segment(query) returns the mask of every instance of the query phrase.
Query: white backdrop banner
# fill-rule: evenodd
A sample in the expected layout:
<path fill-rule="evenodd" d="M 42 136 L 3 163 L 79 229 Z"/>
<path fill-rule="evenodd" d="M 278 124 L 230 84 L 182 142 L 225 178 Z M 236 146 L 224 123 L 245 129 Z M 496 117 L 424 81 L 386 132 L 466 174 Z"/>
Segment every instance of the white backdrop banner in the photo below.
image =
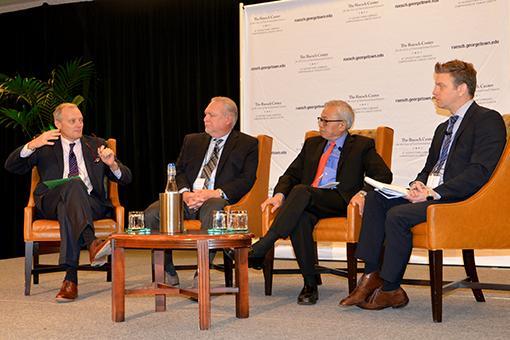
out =
<path fill-rule="evenodd" d="M 435 127 L 445 119 L 445 113 L 436 110 L 431 100 L 433 85 L 433 71 L 435 63 L 457 58 L 473 63 L 478 72 L 478 86 L 475 99 L 479 104 L 505 113 L 510 111 L 509 32 L 510 0 L 370 0 L 294 0 L 244 6 L 241 49 L 242 71 L 242 130 L 251 135 L 266 134 L 274 138 L 270 186 L 274 186 L 280 176 L 301 149 L 305 131 L 317 128 L 316 119 L 326 101 L 333 99 L 343 99 L 350 103 L 356 114 L 354 128 L 373 128 L 380 125 L 392 127 L 395 132 L 392 169 L 395 183 L 403 185 L 414 179 L 424 163 Z"/>

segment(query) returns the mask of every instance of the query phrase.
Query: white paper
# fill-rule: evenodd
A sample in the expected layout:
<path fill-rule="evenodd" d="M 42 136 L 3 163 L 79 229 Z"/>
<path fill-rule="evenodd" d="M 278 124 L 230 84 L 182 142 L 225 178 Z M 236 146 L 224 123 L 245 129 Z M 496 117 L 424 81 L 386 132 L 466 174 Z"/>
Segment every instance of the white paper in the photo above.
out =
<path fill-rule="evenodd" d="M 318 188 L 325 189 L 331 189 L 336 187 L 339 183 L 340 182 L 330 182 L 328 183 L 327 183 L 318 187 Z"/>
<path fill-rule="evenodd" d="M 376 191 L 377 191 L 385 197 L 389 199 L 400 197 L 404 197 L 408 195 L 408 189 L 401 186 L 383 183 L 366 176 L 364 179 L 366 183 L 374 187 Z"/>

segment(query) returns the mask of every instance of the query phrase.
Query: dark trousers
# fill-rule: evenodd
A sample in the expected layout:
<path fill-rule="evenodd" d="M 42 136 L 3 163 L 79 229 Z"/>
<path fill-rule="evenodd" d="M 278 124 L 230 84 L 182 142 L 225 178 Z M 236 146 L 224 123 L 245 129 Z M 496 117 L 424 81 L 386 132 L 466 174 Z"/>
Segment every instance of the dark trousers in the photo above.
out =
<path fill-rule="evenodd" d="M 79 179 L 73 179 L 53 189 L 38 197 L 36 206 L 39 217 L 50 219 L 58 219 L 60 226 L 60 234 L 61 238 L 59 264 L 74 268 L 78 267 L 80 250 L 82 246 L 87 246 L 95 239 L 93 225 L 93 220 L 103 218 L 111 212 L 110 208 L 101 203 L 99 199 L 88 195 L 86 185 Z"/>
<path fill-rule="evenodd" d="M 450 202 L 448 201 L 428 201 L 417 203 L 411 203 L 403 198 L 388 199 L 376 192 L 369 192 L 366 197 L 362 225 L 356 252 L 356 257 L 372 265 L 379 265 L 384 246 L 383 262 L 380 268 L 380 276 L 387 281 L 400 284 L 404 275 L 412 250 L 412 235 L 411 228 L 415 225 L 426 221 L 426 212 L 429 205 Z"/>
<path fill-rule="evenodd" d="M 296 258 L 302 274 L 306 278 L 315 275 L 315 264 L 317 260 L 317 255 L 313 237 L 313 230 L 318 219 L 327 217 L 344 216 L 346 215 L 347 204 L 336 190 L 322 189 L 314 188 L 308 185 L 304 185 L 300 184 L 295 186 L 291 191 L 282 206 L 269 231 L 280 238 L 290 237 Z"/>

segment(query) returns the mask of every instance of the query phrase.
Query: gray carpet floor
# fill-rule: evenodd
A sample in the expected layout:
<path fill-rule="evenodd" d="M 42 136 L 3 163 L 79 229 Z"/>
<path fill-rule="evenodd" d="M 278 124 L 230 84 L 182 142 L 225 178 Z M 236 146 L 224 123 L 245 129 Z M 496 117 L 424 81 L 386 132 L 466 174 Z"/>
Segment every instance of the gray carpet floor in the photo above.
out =
<path fill-rule="evenodd" d="M 457 290 L 443 299 L 443 324 L 432 323 L 429 287 L 403 286 L 410 298 L 410 304 L 402 309 L 388 309 L 380 311 L 365 311 L 356 307 L 338 308 L 338 301 L 347 294 L 347 281 L 343 278 L 323 274 L 323 285 L 319 287 L 320 299 L 315 306 L 300 306 L 296 304 L 296 298 L 302 286 L 302 281 L 298 275 L 279 275 L 274 277 L 273 296 L 264 296 L 262 272 L 250 269 L 250 318 L 238 320 L 235 316 L 235 296 L 217 296 L 212 298 L 212 325 L 209 331 L 200 331 L 198 327 L 198 305 L 194 301 L 179 297 L 167 297 L 167 312 L 154 313 L 154 299 L 150 297 L 126 297 L 126 322 L 114 323 L 111 319 L 111 284 L 105 281 L 105 274 L 96 272 L 79 272 L 79 299 L 73 303 L 59 304 L 53 301 L 63 278 L 63 273 L 52 273 L 41 276 L 40 283 L 32 287 L 32 296 L 23 296 L 23 258 L 0 260 L 0 272 L 2 279 L 0 290 L 0 339 L 107 339 L 111 338 L 128 339 L 202 339 L 351 339 L 460 339 L 464 338 L 487 339 L 510 339 L 510 292 L 485 291 L 487 302 L 477 303 L 469 290 Z M 127 271 L 126 288 L 143 285 L 150 280 L 150 258 L 148 252 L 132 250 L 127 252 L 126 263 Z M 478 271 L 482 280 L 501 283 L 510 283 L 510 269 L 483 268 Z M 428 266 L 409 266 L 406 277 L 428 278 Z M 176 263 L 188 264 L 194 261 L 194 252 L 176 252 Z M 450 267 L 445 270 L 445 279 L 456 279 L 462 277 L 462 268 Z M 180 271 L 181 285 L 190 284 L 193 271 Z M 219 285 L 223 282 L 223 272 L 211 271 L 212 284 Z M 276 261 L 278 267 L 294 265 L 294 261 Z M 56 261 L 57 255 L 43 255 L 46 261 Z M 88 258 L 84 252 L 82 258 Z"/>

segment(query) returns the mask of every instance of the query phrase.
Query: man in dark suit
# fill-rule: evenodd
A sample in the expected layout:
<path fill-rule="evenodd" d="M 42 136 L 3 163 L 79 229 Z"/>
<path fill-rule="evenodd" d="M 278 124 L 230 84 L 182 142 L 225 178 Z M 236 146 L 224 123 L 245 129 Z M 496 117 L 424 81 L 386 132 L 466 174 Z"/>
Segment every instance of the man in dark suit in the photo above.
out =
<path fill-rule="evenodd" d="M 109 242 L 96 239 L 94 232 L 93 220 L 112 215 L 112 204 L 107 198 L 104 186 L 105 176 L 121 184 L 128 184 L 131 180 L 131 171 L 117 160 L 111 149 L 107 148 L 104 140 L 96 137 L 83 136 L 83 117 L 78 107 L 71 103 L 63 103 L 54 110 L 54 122 L 57 129 L 47 131 L 12 152 L 4 164 L 8 171 L 19 174 L 26 174 L 36 165 L 41 179 L 34 192 L 35 201 L 38 217 L 59 220 L 61 237 L 59 263 L 66 268 L 66 274 L 61 289 L 55 298 L 60 302 L 73 301 L 78 296 L 77 281 L 77 270 L 81 246 L 87 246 L 92 267 L 104 264 L 110 251 Z M 45 181 L 72 178 L 53 188 L 44 183 Z"/>
<path fill-rule="evenodd" d="M 255 181 L 258 162 L 258 143 L 257 139 L 237 131 L 232 130 L 237 120 L 238 114 L 237 106 L 234 101 L 226 97 L 213 97 L 204 112 L 205 132 L 190 134 L 185 137 L 176 165 L 177 174 L 176 180 L 179 191 L 183 194 L 185 219 L 199 219 L 203 229 L 208 229 L 211 224 L 213 210 L 222 210 L 227 204 L 233 204 L 240 200 L 251 188 Z M 156 201 L 145 210 L 145 224 L 154 229 L 159 229 L 159 201 Z M 165 281 L 172 285 L 179 285 L 179 279 L 172 262 L 171 251 L 166 251 L 165 256 Z M 210 261 L 214 258 L 215 253 L 211 252 Z"/>
<path fill-rule="evenodd" d="M 506 142 L 506 131 L 502 117 L 498 112 L 477 105 L 473 100 L 476 87 L 476 72 L 472 64 L 457 60 L 435 64 L 435 84 L 433 95 L 437 107 L 447 110 L 451 113 L 449 120 L 439 125 L 435 132 L 424 167 L 410 186 L 409 194 L 405 198 L 387 199 L 378 193 L 369 193 L 366 200 L 361 232 L 356 254 L 357 258 L 365 260 L 365 269 L 356 289 L 339 303 L 343 306 L 357 305 L 362 308 L 374 310 L 390 307 L 396 308 L 406 306 L 409 300 L 407 294 L 400 286 L 412 249 L 412 227 L 426 220 L 427 207 L 432 204 L 439 204 L 464 200 L 478 191 L 489 179 L 498 162 Z M 381 256 L 384 246 L 384 255 Z"/>
<path fill-rule="evenodd" d="M 290 236 L 297 260 L 304 279 L 304 287 L 298 297 L 298 304 L 315 304 L 318 298 L 315 265 L 316 254 L 313 238 L 313 229 L 318 219 L 337 216 L 345 216 L 349 202 L 357 204 L 363 201 L 367 191 L 372 188 L 364 183 L 364 175 L 383 181 L 392 181 L 391 172 L 376 151 L 373 139 L 347 133 L 354 120 L 354 111 L 345 101 L 335 100 L 326 103 L 318 121 L 321 136 L 313 137 L 306 140 L 300 153 L 280 178 L 274 190 L 274 196 L 266 200 L 262 205 L 263 210 L 269 205 L 273 206 L 272 211 L 281 208 L 268 232 L 261 240 L 254 244 L 249 259 L 253 267 L 260 267 L 264 256 L 273 246 L 277 239 Z M 329 188 L 320 188 L 337 181 L 339 185 L 333 185 Z"/>

